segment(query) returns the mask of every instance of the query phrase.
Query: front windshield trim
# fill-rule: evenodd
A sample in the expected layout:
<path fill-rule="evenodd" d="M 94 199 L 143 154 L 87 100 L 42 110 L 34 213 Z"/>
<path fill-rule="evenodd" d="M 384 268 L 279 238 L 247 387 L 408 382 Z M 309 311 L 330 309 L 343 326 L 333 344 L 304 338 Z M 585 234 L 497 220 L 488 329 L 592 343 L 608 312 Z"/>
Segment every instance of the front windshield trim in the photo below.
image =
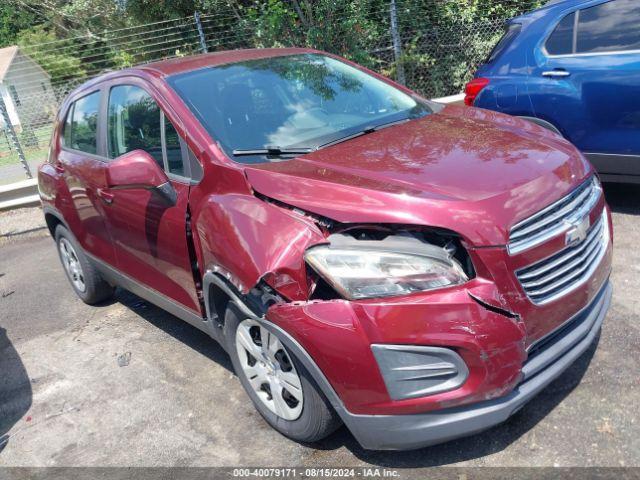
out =
<path fill-rule="evenodd" d="M 292 53 L 264 59 L 249 60 L 205 67 L 171 75 L 167 77 L 170 87 L 180 96 L 212 138 L 231 161 L 238 163 L 262 163 L 296 158 L 311 152 L 359 137 L 370 129 L 374 131 L 388 124 L 397 124 L 420 118 L 434 112 L 437 105 L 414 94 L 408 93 L 385 81 L 375 77 L 357 67 L 332 56 L 319 53 Z M 261 72 L 260 63 L 265 61 L 291 59 L 291 65 L 300 68 L 317 64 L 327 68 L 330 75 L 335 76 L 342 74 L 341 68 L 348 73 L 345 78 L 356 83 L 364 94 L 371 95 L 371 90 L 376 94 L 375 88 L 386 90 L 391 98 L 393 94 L 398 98 L 405 98 L 404 102 L 414 102 L 411 108 L 388 113 L 388 108 L 370 111 L 356 110 L 359 115 L 387 113 L 372 119 L 361 118 L 362 122 L 346 126 L 337 130 L 324 132 L 316 137 L 296 138 L 292 135 L 291 139 L 296 141 L 275 143 L 283 153 L 270 151 L 269 145 L 274 145 L 273 141 L 260 146 L 258 142 L 242 144 L 232 144 L 223 140 L 223 135 L 216 131 L 207 120 L 205 109 L 198 107 L 193 100 L 193 94 L 189 95 L 179 87 L 178 82 L 182 79 L 194 78 L 196 74 L 205 75 L 210 72 L 237 67 L 253 69 L 247 76 L 248 82 L 253 80 L 249 75 L 255 72 Z M 286 83 L 285 78 L 276 71 L 269 68 L 261 67 L 269 74 L 276 74 L 282 77 L 281 83 L 288 88 L 293 81 L 303 81 L 296 78 Z M 295 154 L 285 150 L 302 150 L 306 151 Z M 339 93 L 348 94 L 349 90 L 344 88 Z M 293 131 L 303 131 L 295 125 Z M 242 151 L 242 155 L 236 155 L 234 151 Z M 326 123 L 330 127 L 335 128 L 333 123 Z M 307 84 L 303 84 L 303 88 L 309 88 Z M 335 69 L 328 69 L 327 65 Z M 225 81 L 229 79 L 221 76 Z"/>

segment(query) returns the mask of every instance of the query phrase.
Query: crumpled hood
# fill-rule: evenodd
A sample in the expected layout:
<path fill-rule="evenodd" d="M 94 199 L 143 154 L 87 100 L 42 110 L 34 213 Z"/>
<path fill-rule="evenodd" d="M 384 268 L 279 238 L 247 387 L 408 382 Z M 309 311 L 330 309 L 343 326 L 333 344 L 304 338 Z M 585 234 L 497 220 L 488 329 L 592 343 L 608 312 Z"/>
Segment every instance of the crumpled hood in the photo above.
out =
<path fill-rule="evenodd" d="M 447 106 L 441 112 L 357 138 L 292 160 L 248 166 L 245 171 L 249 182 L 257 192 L 285 203 L 343 223 L 387 223 L 420 225 L 447 228 L 460 234 L 475 246 L 505 245 L 511 226 L 568 193 L 591 174 L 592 167 L 572 145 L 543 128 L 526 121 L 489 111 L 465 107 Z"/>

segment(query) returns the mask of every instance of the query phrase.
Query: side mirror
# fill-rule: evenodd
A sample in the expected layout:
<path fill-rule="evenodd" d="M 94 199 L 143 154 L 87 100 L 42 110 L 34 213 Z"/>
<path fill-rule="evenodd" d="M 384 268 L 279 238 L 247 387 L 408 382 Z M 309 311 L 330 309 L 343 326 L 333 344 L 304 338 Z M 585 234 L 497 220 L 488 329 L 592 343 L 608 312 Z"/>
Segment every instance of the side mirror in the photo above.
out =
<path fill-rule="evenodd" d="M 142 150 L 134 150 L 119 157 L 108 164 L 107 171 L 107 184 L 110 189 L 146 189 L 155 191 L 167 202 L 171 205 L 175 205 L 177 200 L 177 194 L 164 171 L 150 154 Z"/>

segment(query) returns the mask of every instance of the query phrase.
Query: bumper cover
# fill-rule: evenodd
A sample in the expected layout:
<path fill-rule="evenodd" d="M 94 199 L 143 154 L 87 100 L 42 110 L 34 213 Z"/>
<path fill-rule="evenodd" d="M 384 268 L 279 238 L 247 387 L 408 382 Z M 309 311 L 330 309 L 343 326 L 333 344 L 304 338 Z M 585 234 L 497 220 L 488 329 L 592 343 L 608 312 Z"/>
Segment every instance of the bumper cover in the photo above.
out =
<path fill-rule="evenodd" d="M 514 390 L 505 396 L 495 399 L 462 407 L 414 415 L 355 415 L 343 410 L 338 412 L 355 437 L 364 448 L 380 450 L 385 449 L 414 449 L 440 443 L 482 431 L 505 421 L 561 374 L 591 345 L 599 331 L 608 310 L 612 294 L 612 285 L 607 281 L 600 292 L 588 307 L 566 324 L 571 327 L 559 334 L 549 346 L 528 360 L 522 367 L 523 380 Z"/>

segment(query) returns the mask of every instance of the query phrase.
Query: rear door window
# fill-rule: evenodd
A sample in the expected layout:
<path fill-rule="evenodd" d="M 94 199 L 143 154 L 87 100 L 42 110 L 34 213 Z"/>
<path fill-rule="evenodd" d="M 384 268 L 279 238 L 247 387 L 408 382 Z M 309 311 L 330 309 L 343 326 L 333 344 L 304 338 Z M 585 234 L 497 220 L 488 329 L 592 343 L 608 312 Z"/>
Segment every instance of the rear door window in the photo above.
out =
<path fill-rule="evenodd" d="M 547 52 L 551 55 L 565 55 L 572 54 L 574 50 L 574 31 L 575 17 L 576 13 L 575 12 L 566 16 L 561 20 L 545 43 Z"/>
<path fill-rule="evenodd" d="M 70 108 L 65 125 L 63 137 L 64 147 L 91 154 L 97 154 L 97 136 L 99 112 L 100 100 L 100 92 L 98 91 L 76 100 Z"/>
<path fill-rule="evenodd" d="M 515 39 L 519 34 L 521 30 L 522 26 L 519 24 L 512 24 L 507 26 L 507 30 L 503 36 L 493 49 L 486 60 L 485 63 L 489 64 L 496 60 L 507 48 Z"/>
<path fill-rule="evenodd" d="M 619 51 L 640 50 L 640 0 L 613 0 L 612 1 L 581 10 L 579 14 L 576 53 L 618 52 Z"/>

